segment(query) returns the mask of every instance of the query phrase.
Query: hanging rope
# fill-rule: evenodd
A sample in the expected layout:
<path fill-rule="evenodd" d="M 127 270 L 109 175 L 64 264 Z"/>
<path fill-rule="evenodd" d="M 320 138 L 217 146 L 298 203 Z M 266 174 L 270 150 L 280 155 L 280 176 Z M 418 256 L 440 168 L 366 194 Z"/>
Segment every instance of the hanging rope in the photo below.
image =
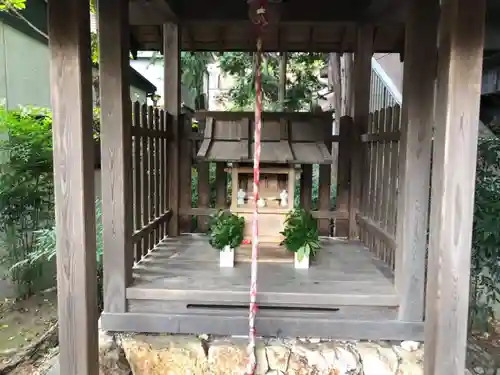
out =
<path fill-rule="evenodd" d="M 249 359 L 247 371 L 247 375 L 254 375 L 257 363 L 255 350 L 256 344 L 256 337 L 255 320 L 257 312 L 257 302 L 256 304 L 257 288 L 258 248 L 259 244 L 258 239 L 258 206 L 257 204 L 259 197 L 260 159 L 261 147 L 261 122 L 262 104 L 261 81 L 262 41 L 262 28 L 267 24 L 266 13 L 267 0 L 258 0 L 255 17 L 251 19 L 257 27 L 257 36 L 255 72 L 255 90 L 256 94 L 255 101 L 255 120 L 254 143 L 253 192 L 253 204 L 254 202 L 252 229 L 252 250 L 251 273 L 250 298 L 249 309 Z"/>

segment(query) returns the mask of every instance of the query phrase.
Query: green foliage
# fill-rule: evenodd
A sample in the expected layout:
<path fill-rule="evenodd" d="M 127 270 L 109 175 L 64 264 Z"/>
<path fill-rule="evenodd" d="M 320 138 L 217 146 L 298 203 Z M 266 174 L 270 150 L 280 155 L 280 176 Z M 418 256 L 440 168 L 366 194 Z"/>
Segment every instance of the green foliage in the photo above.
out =
<path fill-rule="evenodd" d="M 23 261 L 34 252 L 34 236 L 37 231 L 52 225 L 54 212 L 53 201 L 53 179 L 51 117 L 47 110 L 26 107 L 18 110 L 10 111 L 0 107 L 0 131 L 6 139 L 0 141 L 1 168 L 0 174 L 0 232 L 3 237 L 3 244 L 7 254 L 2 262 L 11 270 L 10 278 L 17 284 L 19 297 L 26 297 L 33 293 L 37 278 L 41 272 L 38 264 L 30 264 L 23 267 L 11 267 L 16 264 Z"/>
<path fill-rule="evenodd" d="M 55 225 L 35 232 L 35 243 L 34 250 L 28 254 L 25 258 L 12 266 L 12 269 L 19 269 L 27 267 L 31 267 L 51 261 L 56 257 L 56 230 Z M 103 230 L 102 221 L 101 200 L 96 199 L 96 253 L 97 269 L 98 291 L 98 305 L 102 308 L 102 257 L 103 251 L 102 234 Z"/>
<path fill-rule="evenodd" d="M 22 10 L 26 8 L 26 0 L 1 0 L 0 3 L 0 11 Z"/>
<path fill-rule="evenodd" d="M 240 217 L 227 211 L 221 210 L 211 218 L 209 233 L 209 242 L 212 247 L 219 250 L 223 250 L 227 245 L 232 249 L 239 247 L 243 239 L 243 235 L 245 222 L 243 217 Z"/>
<path fill-rule="evenodd" d="M 478 141 L 478 153 L 476 177 L 475 200 L 472 249 L 470 322 L 472 326 L 483 331 L 487 330 L 488 322 L 493 316 L 493 307 L 500 302 L 500 262 L 500 230 L 500 140 L 496 138 L 483 138 Z"/>
<path fill-rule="evenodd" d="M 295 209 L 287 214 L 284 230 L 280 233 L 285 237 L 282 243 L 288 251 L 296 253 L 299 261 L 301 261 L 305 257 L 314 257 L 320 247 L 318 230 L 316 221 L 311 214 L 302 209 Z"/>
<path fill-rule="evenodd" d="M 319 72 L 324 63 L 323 54 L 291 53 L 288 56 L 285 107 L 287 111 L 309 110 L 318 91 L 325 86 L 319 80 Z M 252 110 L 255 102 L 255 62 L 253 54 L 244 52 L 228 52 L 220 55 L 219 60 L 221 71 L 233 77 L 235 81 L 234 87 L 230 89 L 225 97 L 234 106 L 233 110 Z M 261 75 L 263 102 L 263 109 L 267 111 L 280 111 L 279 94 L 279 75 L 280 57 L 278 53 L 265 53 L 262 63 Z"/>

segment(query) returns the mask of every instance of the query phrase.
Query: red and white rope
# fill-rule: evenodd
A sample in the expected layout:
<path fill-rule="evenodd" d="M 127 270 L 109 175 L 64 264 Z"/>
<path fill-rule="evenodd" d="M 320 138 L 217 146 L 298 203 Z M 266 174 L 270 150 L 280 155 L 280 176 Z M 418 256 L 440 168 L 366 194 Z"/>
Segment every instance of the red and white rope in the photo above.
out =
<path fill-rule="evenodd" d="M 255 102 L 255 120 L 254 143 L 253 190 L 253 201 L 254 205 L 252 227 L 252 251 L 251 274 L 249 313 L 249 359 L 247 371 L 247 375 L 254 375 L 256 370 L 257 362 L 255 351 L 256 343 L 256 336 L 255 321 L 258 307 L 256 301 L 257 289 L 258 251 L 259 246 L 258 229 L 258 211 L 259 189 L 260 167 L 261 141 L 261 118 L 262 108 L 261 75 L 262 45 L 261 33 L 262 29 L 267 23 L 266 18 L 266 6 L 267 0 L 260 0 L 260 5 L 257 11 L 257 21 L 256 23 L 258 27 L 257 46 L 255 70 L 255 89 L 256 93 Z"/>

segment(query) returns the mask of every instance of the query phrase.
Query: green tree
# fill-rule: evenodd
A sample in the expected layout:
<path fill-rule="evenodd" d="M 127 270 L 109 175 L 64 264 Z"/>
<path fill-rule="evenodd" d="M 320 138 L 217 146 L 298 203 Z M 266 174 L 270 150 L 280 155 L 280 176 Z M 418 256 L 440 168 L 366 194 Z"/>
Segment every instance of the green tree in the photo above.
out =
<path fill-rule="evenodd" d="M 0 3 L 0 11 L 10 11 L 12 12 L 25 9 L 26 7 L 26 0 L 1 0 Z"/>
<path fill-rule="evenodd" d="M 288 53 L 286 84 L 286 92 L 284 104 L 284 109 L 290 111 L 309 110 L 314 101 L 318 91 L 326 86 L 319 81 L 319 72 L 324 63 L 324 54 Z M 220 55 L 218 61 L 222 72 L 233 77 L 235 84 L 222 99 L 227 99 L 233 110 L 249 110 L 253 108 L 255 97 L 255 54 L 243 52 L 228 52 Z M 267 111 L 276 111 L 280 109 L 279 93 L 280 79 L 280 62 L 281 58 L 278 53 L 264 53 L 261 68 L 261 76 L 263 100 L 263 108 Z"/>

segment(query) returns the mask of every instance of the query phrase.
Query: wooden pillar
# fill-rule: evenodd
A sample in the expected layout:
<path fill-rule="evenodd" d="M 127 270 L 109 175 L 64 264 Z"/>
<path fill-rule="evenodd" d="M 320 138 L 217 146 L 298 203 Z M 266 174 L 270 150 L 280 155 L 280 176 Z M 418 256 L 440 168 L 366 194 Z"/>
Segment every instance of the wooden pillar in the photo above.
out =
<path fill-rule="evenodd" d="M 437 58 L 437 25 L 439 14 L 439 0 L 412 0 L 408 9 L 405 52 L 403 97 L 400 146 L 399 175 L 396 241 L 395 282 L 400 298 L 399 319 L 407 321 L 423 321 L 428 219 L 429 197 L 430 190 L 429 185 L 431 165 L 432 133 L 434 117 L 434 93 Z"/>
<path fill-rule="evenodd" d="M 170 141 L 168 147 L 168 159 L 169 163 L 167 172 L 169 179 L 169 207 L 172 213 L 169 223 L 168 232 L 169 236 L 176 236 L 180 234 L 179 218 L 180 198 L 180 158 L 182 127 L 183 125 L 180 119 L 181 87 L 180 80 L 180 32 L 179 25 L 172 23 L 168 23 L 163 25 L 163 34 L 164 74 L 164 108 L 172 117 L 170 133 Z"/>
<path fill-rule="evenodd" d="M 94 169 L 94 152 L 92 132 L 92 71 L 90 55 L 90 32 L 89 3 L 81 0 L 69 0 L 63 1 L 51 0 L 48 5 L 51 64 L 51 85 L 53 125 L 54 171 L 57 247 L 57 270 L 60 361 L 60 374 L 98 375 L 98 347 L 96 265 L 96 247 Z"/>
<path fill-rule="evenodd" d="M 133 260 L 132 230 L 133 232 L 132 181 L 131 123 L 132 119 L 129 86 L 129 54 L 128 9 L 126 0 L 99 1 L 98 8 L 99 15 L 100 83 L 101 114 L 102 197 L 103 248 L 104 294 L 104 311 L 122 313 L 126 311 L 126 301 L 125 290 L 131 281 Z"/>
<path fill-rule="evenodd" d="M 486 0 L 443 0 L 441 6 L 441 18 L 439 26 L 439 44 L 433 156 L 430 231 L 427 285 L 425 336 L 426 348 L 425 375 L 464 374 L 465 364 L 469 294 L 472 229 L 479 109 L 484 39 L 485 5 Z"/>
<path fill-rule="evenodd" d="M 357 34 L 357 39 L 354 64 L 354 117 L 352 136 L 351 180 L 349 202 L 349 239 L 357 239 L 359 236 L 359 228 L 356 222 L 356 216 L 360 210 L 363 179 L 363 169 L 365 165 L 366 156 L 362 149 L 361 134 L 366 133 L 368 128 L 369 103 L 370 95 L 371 60 L 373 52 L 373 27 L 370 25 L 363 25 L 358 27 Z"/>

